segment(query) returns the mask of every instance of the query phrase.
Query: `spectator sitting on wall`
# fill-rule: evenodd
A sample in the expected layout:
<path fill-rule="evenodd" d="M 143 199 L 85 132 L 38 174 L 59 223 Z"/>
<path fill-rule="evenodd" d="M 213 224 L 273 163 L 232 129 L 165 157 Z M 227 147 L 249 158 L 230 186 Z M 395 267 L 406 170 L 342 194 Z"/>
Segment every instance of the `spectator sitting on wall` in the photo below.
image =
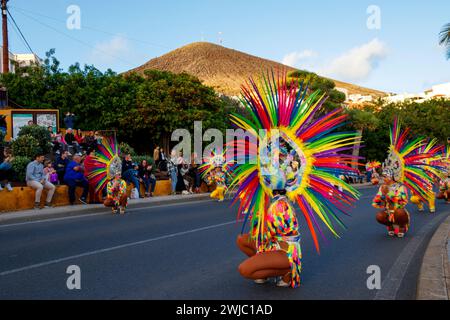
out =
<path fill-rule="evenodd" d="M 87 150 L 85 142 L 85 137 L 81 129 L 79 129 L 75 131 L 75 138 L 78 145 L 83 147 Z"/>
<path fill-rule="evenodd" d="M 69 200 L 71 205 L 74 205 L 75 201 L 75 195 L 76 187 L 79 186 L 83 188 L 83 193 L 79 200 L 82 204 L 87 204 L 87 198 L 89 190 L 89 185 L 87 180 L 84 175 L 84 171 L 81 162 L 81 158 L 79 155 L 75 155 L 72 161 L 68 165 L 64 177 L 64 182 L 68 185 L 69 189 Z"/>
<path fill-rule="evenodd" d="M 131 154 L 127 154 L 124 159 L 123 163 L 122 164 L 122 176 L 125 181 L 129 183 L 133 183 L 134 187 L 138 190 L 139 198 L 143 198 L 143 197 L 140 193 L 140 185 L 138 177 L 138 167 L 132 160 Z"/>
<path fill-rule="evenodd" d="M 86 149 L 98 150 L 97 149 L 97 142 L 94 133 L 94 131 L 91 131 L 87 134 L 89 135 L 86 135 L 84 140 L 85 140 Z"/>
<path fill-rule="evenodd" d="M 3 189 L 2 182 L 5 182 L 4 186 L 8 191 L 12 191 L 13 189 L 10 183 L 13 177 L 14 172 L 12 168 L 12 162 L 13 158 L 11 150 L 9 148 L 5 148 L 3 151 L 3 158 L 1 162 L 0 160 L 0 191 L 4 190 Z"/>
<path fill-rule="evenodd" d="M 68 146 L 72 146 L 74 149 L 74 153 L 78 153 L 79 151 L 79 147 L 72 129 L 70 128 L 68 129 L 67 129 L 64 139 Z"/>
<path fill-rule="evenodd" d="M 73 113 L 69 112 L 67 112 L 65 117 L 64 119 L 64 123 L 66 128 L 74 128 L 75 126 L 76 117 Z"/>
<path fill-rule="evenodd" d="M 154 175 L 154 168 L 152 163 L 149 164 L 144 158 L 139 166 L 139 177 L 140 181 L 144 184 L 145 190 L 145 196 L 149 197 L 153 197 L 153 193 L 155 189 L 156 185 L 156 179 Z"/>
<path fill-rule="evenodd" d="M 51 203 L 55 190 L 55 186 L 51 183 L 45 179 L 44 173 L 43 168 L 44 170 L 43 163 L 45 158 L 43 154 L 37 154 L 34 161 L 30 162 L 27 166 L 26 171 L 26 179 L 27 185 L 36 191 L 35 196 L 35 204 L 34 209 L 40 209 L 40 204 L 42 192 L 44 188 L 48 191 L 46 200 L 45 207 L 48 208 L 52 207 Z"/>
<path fill-rule="evenodd" d="M 64 177 L 66 170 L 68 163 L 69 165 L 69 161 L 68 157 L 70 156 L 70 153 L 67 151 L 63 151 L 61 155 L 58 157 L 57 157 L 54 167 L 58 176 L 59 183 L 61 183 L 64 181 Z"/>

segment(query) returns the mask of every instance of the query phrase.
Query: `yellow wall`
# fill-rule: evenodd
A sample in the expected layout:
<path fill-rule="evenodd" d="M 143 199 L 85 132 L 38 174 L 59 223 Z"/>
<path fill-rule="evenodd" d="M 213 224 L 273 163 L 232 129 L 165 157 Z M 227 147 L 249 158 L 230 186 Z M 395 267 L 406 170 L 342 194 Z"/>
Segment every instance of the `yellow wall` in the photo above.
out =
<path fill-rule="evenodd" d="M 12 192 L 10 192 L 5 189 L 0 192 L 0 212 L 17 211 L 31 209 L 34 207 L 34 196 L 35 194 L 34 190 L 29 187 L 14 187 Z M 69 205 L 68 192 L 68 186 L 62 185 L 57 187 L 52 202 L 54 206 L 64 206 Z M 161 180 L 157 181 L 154 196 L 170 195 L 171 191 L 171 184 L 170 180 Z M 43 206 L 45 202 L 47 191 L 44 190 L 41 197 L 41 205 Z M 82 190 L 81 188 L 77 188 L 76 195 L 77 193 L 77 199 L 81 196 Z M 208 192 L 208 189 L 204 183 L 201 188 L 202 192 Z M 132 185 L 128 185 L 127 191 L 129 196 L 131 191 Z M 144 194 L 144 189 L 141 183 L 141 193 Z"/>

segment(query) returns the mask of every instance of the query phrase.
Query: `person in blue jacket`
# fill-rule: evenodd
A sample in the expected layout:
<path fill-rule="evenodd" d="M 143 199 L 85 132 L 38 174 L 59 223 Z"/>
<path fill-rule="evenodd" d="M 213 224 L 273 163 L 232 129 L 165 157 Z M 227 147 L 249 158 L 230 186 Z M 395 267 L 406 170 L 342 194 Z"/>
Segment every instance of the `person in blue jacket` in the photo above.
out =
<path fill-rule="evenodd" d="M 67 166 L 66 171 L 64 177 L 64 182 L 68 185 L 69 189 L 68 194 L 69 192 L 69 201 L 72 206 L 75 202 L 75 191 L 77 186 L 83 187 L 83 193 L 79 200 L 82 204 L 87 204 L 87 198 L 89 190 L 89 185 L 88 181 L 84 175 L 84 169 L 81 163 L 81 158 L 79 155 L 75 155 L 72 160 Z"/>

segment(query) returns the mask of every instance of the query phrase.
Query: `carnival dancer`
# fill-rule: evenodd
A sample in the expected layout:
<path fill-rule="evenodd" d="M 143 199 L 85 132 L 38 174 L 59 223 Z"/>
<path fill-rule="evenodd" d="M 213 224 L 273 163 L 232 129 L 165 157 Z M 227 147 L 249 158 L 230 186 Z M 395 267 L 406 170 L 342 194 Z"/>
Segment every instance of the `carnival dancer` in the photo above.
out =
<path fill-rule="evenodd" d="M 424 160 L 431 157 L 431 153 L 420 152 L 420 149 L 426 144 L 426 140 L 421 137 L 411 140 L 409 138 L 409 129 L 401 131 L 399 120 L 396 118 L 390 132 L 390 144 L 389 153 L 387 158 L 383 165 L 383 171 L 384 183 L 380 188 L 373 201 L 374 208 L 382 208 L 384 211 L 378 213 L 376 218 L 378 222 L 388 227 L 388 234 L 391 236 L 396 235 L 402 238 L 408 230 L 410 223 L 409 213 L 406 211 L 405 207 L 408 202 L 407 190 L 411 191 L 411 193 L 418 196 L 420 200 L 427 201 L 434 196 L 433 189 L 433 180 L 429 174 L 431 172 L 436 173 L 435 167 L 427 164 Z"/>
<path fill-rule="evenodd" d="M 387 167 L 383 172 L 383 185 L 381 185 L 377 194 L 373 200 L 373 207 L 383 209 L 376 216 L 376 220 L 381 224 L 387 226 L 389 236 L 397 235 L 399 238 L 403 237 L 408 230 L 410 221 L 409 214 L 405 208 L 408 202 L 408 193 L 406 188 L 402 183 L 395 181 L 395 175 L 393 170 Z"/>
<path fill-rule="evenodd" d="M 227 188 L 227 172 L 229 175 L 229 164 L 225 160 L 225 152 L 222 153 L 217 151 L 211 152 L 210 156 L 204 159 L 204 163 L 198 167 L 202 178 L 206 181 L 209 186 L 215 184 L 216 187 L 209 196 L 213 199 L 216 199 L 220 202 L 224 201 L 225 195 Z"/>
<path fill-rule="evenodd" d="M 107 187 L 107 197 L 104 203 L 105 206 L 112 207 L 113 214 L 120 210 L 121 214 L 125 212 L 127 198 L 126 195 L 126 183 L 124 189 L 121 177 L 122 163 L 119 153 L 118 143 L 112 138 L 102 138 L 101 144 L 98 144 L 96 153 L 90 155 L 90 161 L 85 164 L 85 173 L 90 182 L 95 188 L 96 194 Z"/>
<path fill-rule="evenodd" d="M 258 80 L 250 79 L 248 83 L 242 87 L 243 95 L 241 100 L 251 115 L 251 120 L 235 113 L 231 117 L 233 124 L 239 129 L 243 129 L 250 135 L 250 139 L 240 138 L 233 142 L 234 153 L 233 177 L 228 189 L 236 191 L 232 204 L 239 203 L 238 218 L 244 221 L 242 232 L 237 239 L 237 246 L 249 257 L 238 267 L 241 275 L 258 283 L 262 283 L 273 277 L 280 277 L 276 283 L 280 286 L 298 287 L 300 283 L 301 261 L 300 236 L 297 217 L 292 205 L 295 202 L 304 216 L 318 252 L 319 244 L 316 229 L 324 236 L 317 220 L 321 220 L 328 229 L 338 238 L 333 221 L 340 225 L 344 226 L 338 215 L 342 213 L 347 213 L 360 194 L 354 188 L 338 178 L 339 174 L 350 175 L 356 172 L 351 166 L 357 164 L 358 158 L 344 153 L 351 150 L 358 140 L 357 135 L 352 132 L 340 133 L 335 131 L 347 118 L 339 109 L 318 117 L 317 112 L 326 100 L 326 96 L 317 91 L 306 97 L 307 87 L 295 81 L 288 82 L 286 74 L 276 75 L 268 73 Z M 295 167 L 289 166 L 292 161 L 298 162 Z"/>
<path fill-rule="evenodd" d="M 114 177 L 111 181 L 108 182 L 107 187 L 107 197 L 103 204 L 107 207 L 111 207 L 113 215 L 119 212 L 121 214 L 125 214 L 126 207 L 128 202 L 127 189 L 127 185 L 125 181 L 121 177 L 121 172 L 115 172 Z"/>
<path fill-rule="evenodd" d="M 378 161 L 371 161 L 366 164 L 366 169 L 369 174 L 370 172 L 370 182 L 374 185 L 378 185 L 379 181 L 379 176 L 377 172 L 377 169 L 381 167 L 381 163 Z"/>
<path fill-rule="evenodd" d="M 418 149 L 420 154 L 425 154 L 428 156 L 420 161 L 426 165 L 423 168 L 428 176 L 431 180 L 431 184 L 427 186 L 432 188 L 429 191 L 427 199 L 421 199 L 419 195 L 413 190 L 412 191 L 413 195 L 410 200 L 414 204 L 418 206 L 419 212 L 423 212 L 424 210 L 425 203 L 427 203 L 429 208 L 430 213 L 435 213 L 435 203 L 436 197 L 433 189 L 434 185 L 438 183 L 441 174 L 443 169 L 442 154 L 444 147 L 436 144 L 437 140 L 433 139 L 424 142 L 423 146 Z"/>
<path fill-rule="evenodd" d="M 211 183 L 215 183 L 216 185 L 216 189 L 212 192 L 210 196 L 212 199 L 216 199 L 220 202 L 224 201 L 225 194 L 226 188 L 226 180 L 225 173 L 223 172 L 221 167 L 216 167 L 214 173 L 213 171 L 210 175 L 210 179 Z"/>

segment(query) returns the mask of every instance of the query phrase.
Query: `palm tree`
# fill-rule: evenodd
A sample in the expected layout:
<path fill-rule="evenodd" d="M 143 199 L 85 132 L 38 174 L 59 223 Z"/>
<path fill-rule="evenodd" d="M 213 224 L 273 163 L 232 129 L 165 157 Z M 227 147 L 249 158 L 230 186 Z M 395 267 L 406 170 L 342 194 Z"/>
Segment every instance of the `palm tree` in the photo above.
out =
<path fill-rule="evenodd" d="M 446 53 L 447 59 L 450 59 L 450 23 L 447 23 L 447 24 L 443 26 L 439 34 L 439 44 L 445 46 L 446 48 Z"/>

